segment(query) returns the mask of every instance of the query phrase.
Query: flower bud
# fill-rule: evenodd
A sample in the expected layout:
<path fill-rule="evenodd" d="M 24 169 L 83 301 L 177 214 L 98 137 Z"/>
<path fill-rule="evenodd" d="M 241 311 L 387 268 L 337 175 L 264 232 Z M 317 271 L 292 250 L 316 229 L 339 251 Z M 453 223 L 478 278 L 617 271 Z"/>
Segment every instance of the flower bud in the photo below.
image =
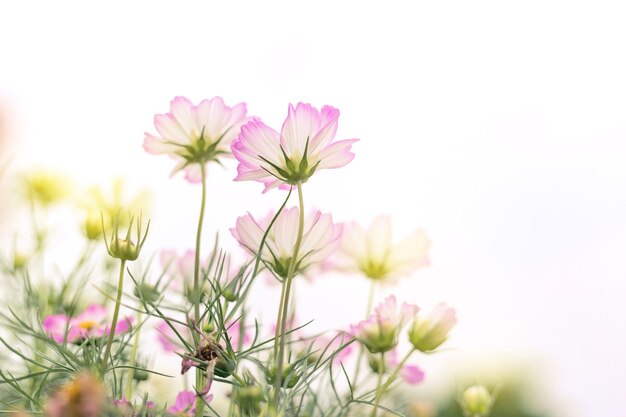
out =
<path fill-rule="evenodd" d="M 248 386 L 243 386 L 233 392 L 233 400 L 240 408 L 242 410 L 250 415 L 258 415 L 261 410 L 261 403 L 264 402 L 264 394 L 262 388 L 256 385 L 246 385 Z"/>
<path fill-rule="evenodd" d="M 150 374 L 148 371 L 141 369 L 135 369 L 133 372 L 133 379 L 136 381 L 140 382 L 145 381 L 149 379 Z"/>
<path fill-rule="evenodd" d="M 414 348 L 422 352 L 430 352 L 436 349 L 446 341 L 449 332 L 456 322 L 455 310 L 446 306 L 445 304 L 439 304 L 431 313 L 428 317 L 422 317 L 418 316 L 411 325 L 409 329 L 409 341 L 413 344 Z"/>
<path fill-rule="evenodd" d="M 300 378 L 301 374 L 297 372 L 291 364 L 285 363 L 282 370 L 282 388 L 292 388 L 296 385 Z M 276 379 L 277 375 L 277 370 L 275 366 L 273 366 L 267 370 L 266 378 L 268 383 L 273 385 Z"/>
<path fill-rule="evenodd" d="M 466 389 L 462 395 L 461 401 L 461 406 L 466 417 L 485 417 L 489 415 L 493 404 L 493 397 L 485 387 L 481 385 L 475 385 Z"/>
<path fill-rule="evenodd" d="M 102 219 L 100 214 L 94 211 L 88 213 L 83 224 L 83 228 L 86 235 L 89 240 L 97 240 L 101 237 L 102 233 Z"/>
<path fill-rule="evenodd" d="M 204 332 L 208 333 L 212 333 L 215 329 L 215 324 L 211 321 L 209 321 L 204 324 L 202 328 Z"/>
<path fill-rule="evenodd" d="M 231 353 L 224 351 L 222 355 L 218 357 L 215 365 L 214 374 L 219 377 L 224 378 L 229 377 L 236 368 L 237 363 L 233 353 Z"/>
<path fill-rule="evenodd" d="M 132 241 L 128 241 L 124 239 L 112 240 L 109 247 L 110 255 L 117 259 L 133 261 L 137 259 L 139 255 L 139 252 L 136 246 Z"/>
<path fill-rule="evenodd" d="M 13 263 L 14 270 L 19 270 L 23 268 L 24 268 L 27 263 L 28 259 L 24 254 L 16 251 L 14 254 Z"/>
<path fill-rule="evenodd" d="M 149 303 L 155 303 L 158 299 L 160 295 L 158 291 L 154 286 L 144 282 L 143 282 L 136 286 L 134 290 L 134 294 L 137 298 L 142 299 Z"/>

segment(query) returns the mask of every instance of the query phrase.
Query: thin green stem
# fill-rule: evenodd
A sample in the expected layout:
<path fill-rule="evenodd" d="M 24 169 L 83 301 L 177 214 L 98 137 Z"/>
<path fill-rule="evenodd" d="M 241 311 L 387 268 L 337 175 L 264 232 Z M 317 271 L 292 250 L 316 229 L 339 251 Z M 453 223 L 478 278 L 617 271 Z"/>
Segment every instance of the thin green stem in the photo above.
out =
<path fill-rule="evenodd" d="M 134 369 L 136 362 L 137 351 L 138 347 L 141 327 L 141 323 L 142 315 L 141 311 L 138 311 L 137 316 L 138 329 L 136 330 L 130 357 L 129 360 L 129 370 L 127 378 L 126 393 L 126 397 L 128 401 L 132 401 L 133 387 L 133 379 L 135 370 Z"/>
<path fill-rule="evenodd" d="M 374 298 L 376 287 L 376 281 L 372 280 L 369 291 L 365 317 L 367 319 L 371 313 L 373 306 Z M 354 386 L 358 385 L 357 384 L 362 362 L 363 356 L 365 352 L 363 345 L 360 345 L 359 352 L 357 359 L 353 378 L 352 379 Z"/>
<path fill-rule="evenodd" d="M 384 360 L 384 352 L 381 352 L 378 358 L 378 375 L 376 391 L 373 410 L 372 409 L 371 417 L 377 417 L 378 408 L 382 395 L 382 390 L 381 388 L 385 365 Z"/>
<path fill-rule="evenodd" d="M 205 165 L 201 162 L 201 175 L 202 191 L 201 204 L 196 239 L 194 271 L 194 322 L 198 329 L 202 327 L 199 322 L 200 317 L 200 303 L 201 299 L 200 278 L 200 260 L 201 238 L 206 202 L 206 176 Z M 196 390 L 200 392 L 204 389 L 205 379 L 204 371 L 196 367 Z M 196 399 L 196 404 L 195 417 L 202 417 L 204 409 L 204 399 L 199 396 Z M 201 338 L 194 331 L 194 340 L 197 344 Z"/>
<path fill-rule="evenodd" d="M 278 355 L 276 362 L 276 379 L 274 385 L 274 403 L 277 409 L 280 396 L 280 389 L 282 385 L 282 376 L 284 356 L 285 355 L 286 329 L 287 316 L 289 309 L 289 305 L 291 286 L 296 269 L 304 228 L 304 204 L 302 188 L 302 184 L 298 182 L 297 187 L 299 202 L 299 220 L 297 236 L 289 266 L 286 279 L 285 290 L 282 309 L 282 316 L 280 322 L 280 339 Z"/>
<path fill-rule="evenodd" d="M 117 289 L 116 302 L 111 326 L 109 331 L 109 335 L 103 359 L 103 363 L 105 367 L 108 366 L 108 361 L 110 356 L 111 350 L 112 345 L 115 334 L 117 323 L 119 315 L 119 311 L 121 303 L 122 292 L 123 286 L 123 282 L 125 267 L 126 260 L 122 258 L 120 265 L 120 269 L 118 282 Z"/>
<path fill-rule="evenodd" d="M 405 364 L 410 357 L 415 351 L 415 349 L 410 349 L 404 357 L 398 364 L 390 376 L 382 386 L 380 389 L 380 396 L 382 397 L 398 375 Z"/>

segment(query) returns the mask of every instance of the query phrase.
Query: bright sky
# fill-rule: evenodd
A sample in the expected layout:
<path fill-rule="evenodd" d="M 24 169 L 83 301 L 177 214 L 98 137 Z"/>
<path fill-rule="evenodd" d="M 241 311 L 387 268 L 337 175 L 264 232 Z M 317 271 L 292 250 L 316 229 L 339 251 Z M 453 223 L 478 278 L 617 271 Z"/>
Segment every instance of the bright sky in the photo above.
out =
<path fill-rule="evenodd" d="M 360 138 L 355 161 L 342 170 L 322 172 L 305 186 L 307 205 L 331 212 L 338 221 L 355 219 L 366 224 L 379 213 L 392 214 L 399 235 L 422 226 L 433 238 L 432 267 L 403 282 L 394 292 L 427 308 L 443 299 L 458 308 L 459 323 L 450 345 L 459 349 L 421 363 L 441 378 L 453 381 L 456 362 L 497 362 L 508 356 L 539 373 L 545 390 L 567 417 L 626 416 L 621 399 L 626 380 L 626 334 L 622 318 L 626 316 L 626 117 L 626 9 L 618 1 L 492 1 L 404 2 L 188 2 L 13 2 L 0 5 L 0 100 L 16 139 L 11 152 L 14 167 L 42 166 L 61 169 L 85 183 L 103 182 L 115 176 L 126 176 L 134 186 L 151 188 L 156 199 L 150 250 L 165 246 L 183 249 L 193 244 L 199 189 L 167 175 L 174 164 L 168 158 L 146 155 L 141 147 L 144 130 L 153 132 L 152 116 L 167 111 L 170 99 L 181 94 L 195 101 L 221 94 L 228 105 L 246 101 L 251 114 L 260 116 L 271 126 L 280 127 L 290 102 L 334 105 L 342 111 L 337 138 Z M 260 184 L 229 182 L 236 174 L 232 163 L 227 171 L 211 167 L 209 222 L 206 241 L 219 229 L 226 245 L 235 246 L 226 230 L 246 211 L 262 214 L 281 203 L 280 191 L 262 195 Z M 361 317 L 367 286 L 357 278 L 326 278 L 308 290 L 301 308 L 322 326 L 342 326 Z M 341 305 L 343 317 L 326 307 L 330 305 Z"/>

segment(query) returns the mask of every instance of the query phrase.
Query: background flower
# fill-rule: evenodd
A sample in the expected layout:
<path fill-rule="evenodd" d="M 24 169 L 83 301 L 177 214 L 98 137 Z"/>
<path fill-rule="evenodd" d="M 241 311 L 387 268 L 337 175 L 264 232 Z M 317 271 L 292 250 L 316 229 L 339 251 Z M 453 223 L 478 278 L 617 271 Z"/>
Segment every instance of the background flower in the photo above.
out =
<path fill-rule="evenodd" d="M 336 257 L 337 268 L 342 271 L 352 273 L 360 273 L 373 280 L 387 283 L 395 281 L 399 277 L 409 275 L 419 268 L 429 264 L 428 253 L 431 244 L 430 240 L 422 230 L 418 230 L 397 242 L 393 242 L 391 219 L 387 216 L 378 216 L 366 230 L 355 222 L 348 223 L 345 227 L 341 245 Z"/>
<path fill-rule="evenodd" d="M 97 304 L 91 304 L 80 314 L 74 318 L 64 315 L 52 315 L 45 317 L 42 323 L 45 332 L 57 342 L 62 344 L 67 332 L 67 342 L 71 343 L 83 339 L 90 338 L 101 337 L 109 333 L 108 325 L 110 324 L 108 320 L 108 312 L 105 306 Z M 130 328 L 133 321 L 133 317 L 126 317 L 118 322 L 116 327 L 115 334 L 121 334 L 127 332 Z"/>

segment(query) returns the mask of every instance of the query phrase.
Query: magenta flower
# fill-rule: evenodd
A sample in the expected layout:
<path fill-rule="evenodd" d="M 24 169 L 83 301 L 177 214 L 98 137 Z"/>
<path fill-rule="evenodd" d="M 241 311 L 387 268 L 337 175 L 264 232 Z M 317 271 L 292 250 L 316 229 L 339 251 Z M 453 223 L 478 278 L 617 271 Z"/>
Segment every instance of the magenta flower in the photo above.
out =
<path fill-rule="evenodd" d="M 287 118 L 284 122 L 280 133 L 267 126 L 259 120 L 253 119 L 242 127 L 240 135 L 231 145 L 232 153 L 239 162 L 236 181 L 255 180 L 265 183 L 265 192 L 276 187 L 303 183 L 318 170 L 342 167 L 350 162 L 354 157 L 350 146 L 359 139 L 350 139 L 333 142 L 338 125 L 339 111 L 331 106 L 323 106 L 320 112 L 309 104 L 299 103 L 294 107 L 289 105 Z"/>
<path fill-rule="evenodd" d="M 316 211 L 305 218 L 303 235 L 296 265 L 296 271 L 302 273 L 312 266 L 321 263 L 336 250 L 340 242 L 343 228 L 342 224 L 333 224 L 331 215 Z M 286 277 L 296 241 L 299 219 L 299 211 L 297 207 L 281 210 L 266 239 L 261 258 L 270 265 L 275 273 L 282 278 Z M 235 228 L 230 229 L 233 235 L 245 249 L 254 255 L 258 252 L 262 238 L 274 215 L 269 215 L 260 221 L 255 220 L 250 213 L 237 219 Z"/>
<path fill-rule="evenodd" d="M 228 155 L 231 143 L 239 134 L 241 125 L 247 121 L 245 103 L 241 103 L 231 108 L 225 105 L 221 97 L 215 97 L 209 100 L 204 100 L 196 106 L 185 97 L 176 97 L 170 102 L 170 113 L 155 115 L 154 124 L 159 136 L 145 133 L 144 148 L 147 152 L 154 154 L 167 154 L 178 161 L 171 175 L 181 170 L 186 170 L 186 179 L 192 182 L 199 182 L 201 178 L 201 166 L 211 161 L 216 161 L 223 155 Z"/>
<path fill-rule="evenodd" d="M 392 237 L 392 230 L 390 218 L 386 216 L 378 216 L 366 230 L 354 222 L 346 224 L 341 245 L 336 258 L 337 269 L 350 273 L 360 273 L 375 281 L 390 283 L 403 276 L 409 275 L 419 268 L 429 264 L 428 253 L 430 246 L 430 240 L 422 230 L 418 230 L 394 244 Z"/>
<path fill-rule="evenodd" d="M 375 312 L 366 320 L 360 322 L 356 325 L 350 325 L 350 333 L 362 343 L 372 353 L 388 352 L 397 346 L 399 333 L 406 322 L 415 316 L 419 310 L 418 306 L 405 303 L 398 309 L 396 299 L 393 295 L 388 297 L 380 304 L 375 308 Z"/>
<path fill-rule="evenodd" d="M 167 409 L 168 412 L 180 416 L 193 416 L 195 412 L 195 403 L 196 395 L 194 391 L 182 391 L 176 396 L 175 404 Z M 205 397 L 206 402 L 210 402 L 214 395 L 210 394 Z"/>
<path fill-rule="evenodd" d="M 63 315 L 52 315 L 45 317 L 42 323 L 44 331 L 58 343 L 63 343 L 64 339 L 71 343 L 90 338 L 98 338 L 109 334 L 108 326 L 109 322 L 107 319 L 108 315 L 106 307 L 102 305 L 92 304 L 87 307 L 84 312 L 73 318 Z M 115 334 L 117 335 L 129 331 L 133 321 L 133 317 L 127 317 L 117 323 Z"/>

